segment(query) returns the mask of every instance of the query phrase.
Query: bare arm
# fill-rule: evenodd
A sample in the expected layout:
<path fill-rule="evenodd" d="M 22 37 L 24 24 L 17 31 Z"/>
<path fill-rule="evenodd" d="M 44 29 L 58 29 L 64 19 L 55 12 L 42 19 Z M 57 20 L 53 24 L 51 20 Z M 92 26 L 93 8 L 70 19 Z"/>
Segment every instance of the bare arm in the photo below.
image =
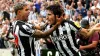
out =
<path fill-rule="evenodd" d="M 88 37 L 89 37 L 95 32 L 94 29 L 92 29 L 88 31 L 88 29 L 86 29 L 82 28 L 80 32 L 83 36 Z"/>
<path fill-rule="evenodd" d="M 32 27 L 39 30 L 45 29 L 45 28 L 47 24 L 46 22 L 45 24 L 41 26 L 39 25 Z"/>
<path fill-rule="evenodd" d="M 81 34 L 87 37 L 90 37 L 95 31 L 99 31 L 100 29 L 100 23 L 97 24 L 90 29 L 89 30 L 82 28 L 80 31 Z"/>
<path fill-rule="evenodd" d="M 41 38 L 42 36 L 42 38 L 50 35 L 54 30 L 58 28 L 58 27 L 61 23 L 63 21 L 63 17 L 62 15 L 59 19 L 57 16 L 56 21 L 57 21 L 55 25 L 47 31 L 43 32 L 39 30 L 36 30 L 34 34 L 33 32 L 33 36 Z"/>
<path fill-rule="evenodd" d="M 98 41 L 94 41 L 90 44 L 85 46 L 80 46 L 80 50 L 88 49 L 95 48 L 97 47 Z"/>
<path fill-rule="evenodd" d="M 35 37 L 42 38 L 49 36 L 59 25 L 60 24 L 57 24 L 55 25 L 47 31 L 43 32 L 39 30 L 36 30 L 34 34 Z"/>

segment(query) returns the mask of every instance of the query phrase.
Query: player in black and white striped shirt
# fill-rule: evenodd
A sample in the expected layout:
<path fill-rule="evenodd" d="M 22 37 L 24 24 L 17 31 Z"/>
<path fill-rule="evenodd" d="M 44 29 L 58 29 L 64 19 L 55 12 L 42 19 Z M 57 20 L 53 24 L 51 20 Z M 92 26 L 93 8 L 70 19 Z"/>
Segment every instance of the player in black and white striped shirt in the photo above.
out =
<path fill-rule="evenodd" d="M 79 56 L 78 52 L 79 54 L 79 47 L 76 42 L 75 37 L 75 31 L 77 31 L 81 28 L 76 27 L 73 22 L 69 21 L 64 21 L 66 22 L 62 22 L 62 23 L 59 27 L 59 28 L 54 31 L 51 35 L 50 38 L 51 36 L 52 41 L 53 41 L 55 46 L 58 50 L 62 56 L 68 56 L 66 55 L 71 56 L 78 55 Z M 50 25 L 49 26 L 48 24 L 47 29 L 50 29 Z"/>
<path fill-rule="evenodd" d="M 18 55 L 21 56 L 31 56 L 32 52 L 31 53 L 32 49 L 31 45 L 32 41 L 32 38 L 37 37 L 45 37 L 51 34 L 58 26 L 61 21 L 62 20 L 59 20 L 63 18 L 56 19 L 57 21 L 55 25 L 50 29 L 48 31 L 44 32 L 37 30 L 35 30 L 35 26 L 31 25 L 32 24 L 27 23 L 29 13 L 29 9 L 27 4 L 25 3 L 17 3 L 14 8 L 16 15 L 16 21 L 12 22 L 13 30 L 14 35 L 16 35 L 16 37 L 18 40 Z"/>
<path fill-rule="evenodd" d="M 84 35 L 88 36 L 92 35 L 92 32 L 93 34 L 95 30 L 100 30 L 100 27 L 96 27 L 100 25 L 100 24 L 98 24 L 92 28 L 88 33 L 87 30 L 82 28 L 78 28 L 73 22 L 69 21 L 64 21 L 64 18 L 63 20 L 59 27 L 54 31 L 53 32 L 50 36 L 50 37 L 54 43 L 55 46 L 58 51 L 60 52 L 61 56 L 81 56 L 79 49 L 79 47 L 76 42 L 75 37 L 75 32 L 78 31 Z M 46 8 L 47 10 L 47 19 L 49 24 L 45 30 L 45 31 L 49 29 L 54 25 L 55 25 L 56 21 L 57 23 L 56 18 L 61 16 L 63 14 L 62 10 L 63 11 L 62 7 L 59 5 L 55 4 L 53 5 L 52 5 Z"/>

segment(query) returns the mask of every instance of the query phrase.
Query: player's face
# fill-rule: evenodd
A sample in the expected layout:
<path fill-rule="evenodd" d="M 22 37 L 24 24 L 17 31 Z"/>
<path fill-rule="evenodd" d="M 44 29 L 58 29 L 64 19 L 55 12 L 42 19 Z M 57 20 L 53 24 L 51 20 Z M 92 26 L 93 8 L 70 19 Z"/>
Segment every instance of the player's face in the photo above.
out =
<path fill-rule="evenodd" d="M 23 18 L 23 21 L 28 21 L 29 11 L 29 7 L 27 6 L 23 6 L 25 7 L 21 10 L 21 14 Z"/>
<path fill-rule="evenodd" d="M 54 14 L 51 12 L 53 11 L 47 10 L 47 19 L 49 24 L 52 25 L 56 23 L 56 18 Z"/>

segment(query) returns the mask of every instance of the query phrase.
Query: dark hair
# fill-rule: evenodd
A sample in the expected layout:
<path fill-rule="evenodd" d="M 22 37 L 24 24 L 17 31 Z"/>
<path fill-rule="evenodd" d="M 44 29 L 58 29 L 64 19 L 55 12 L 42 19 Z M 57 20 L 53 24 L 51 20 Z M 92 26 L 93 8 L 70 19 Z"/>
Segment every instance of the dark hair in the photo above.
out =
<path fill-rule="evenodd" d="M 17 3 L 14 7 L 15 14 L 17 15 L 18 10 L 22 10 L 24 6 L 27 6 L 27 4 L 23 2 L 18 2 L 20 3 Z"/>
<path fill-rule="evenodd" d="M 86 28 L 86 26 L 89 26 L 89 21 L 84 19 L 83 21 L 82 19 L 80 24 L 82 28 Z"/>
<path fill-rule="evenodd" d="M 55 5 L 51 5 L 46 8 L 46 10 L 48 10 L 52 11 L 54 15 L 58 15 L 60 17 L 64 12 L 63 8 L 58 4 L 53 4 Z"/>
<path fill-rule="evenodd" d="M 3 11 L 3 20 L 7 20 L 6 19 L 10 20 L 10 15 L 7 11 Z"/>

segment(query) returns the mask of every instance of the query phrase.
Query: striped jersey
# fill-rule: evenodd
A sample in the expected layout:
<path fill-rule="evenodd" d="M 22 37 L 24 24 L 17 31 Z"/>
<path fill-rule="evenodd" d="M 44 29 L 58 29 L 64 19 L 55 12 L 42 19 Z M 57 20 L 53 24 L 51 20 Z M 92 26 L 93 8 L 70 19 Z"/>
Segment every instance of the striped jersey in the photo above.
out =
<path fill-rule="evenodd" d="M 18 40 L 18 46 L 19 44 L 18 49 L 18 55 L 21 56 L 31 56 L 32 52 L 32 44 L 31 46 L 32 42 L 32 38 L 33 40 L 32 35 L 34 33 L 34 29 L 32 29 L 33 25 L 28 23 L 26 23 L 22 21 L 14 21 L 16 22 L 12 22 L 13 29 L 13 33 L 17 36 Z M 34 48 L 34 45 L 33 46 Z"/>
<path fill-rule="evenodd" d="M 80 28 L 77 27 L 73 22 L 69 21 L 63 21 L 65 22 L 61 22 L 63 23 L 54 31 L 53 32 L 50 36 L 50 37 L 52 40 L 56 48 L 59 52 L 61 56 L 80 56 L 80 55 L 79 52 L 80 54 L 79 50 L 79 46 L 76 42 L 75 36 L 75 32 L 79 30 Z M 45 30 L 47 30 L 51 28 L 53 26 L 48 25 Z"/>

